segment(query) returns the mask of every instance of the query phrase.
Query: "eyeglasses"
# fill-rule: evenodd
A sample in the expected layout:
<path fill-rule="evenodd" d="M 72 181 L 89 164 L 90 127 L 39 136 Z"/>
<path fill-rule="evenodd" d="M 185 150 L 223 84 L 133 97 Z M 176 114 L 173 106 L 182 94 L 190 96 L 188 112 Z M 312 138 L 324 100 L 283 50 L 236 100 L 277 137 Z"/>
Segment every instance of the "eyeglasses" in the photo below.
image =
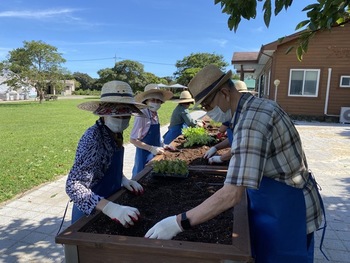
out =
<path fill-rule="evenodd" d="M 210 106 L 211 104 L 214 100 L 219 90 L 215 92 L 213 96 L 210 97 L 212 98 L 207 98 L 205 101 L 207 102 L 202 102 L 201 105 L 203 110 L 208 112 L 209 111 L 213 109 L 214 108 Z"/>

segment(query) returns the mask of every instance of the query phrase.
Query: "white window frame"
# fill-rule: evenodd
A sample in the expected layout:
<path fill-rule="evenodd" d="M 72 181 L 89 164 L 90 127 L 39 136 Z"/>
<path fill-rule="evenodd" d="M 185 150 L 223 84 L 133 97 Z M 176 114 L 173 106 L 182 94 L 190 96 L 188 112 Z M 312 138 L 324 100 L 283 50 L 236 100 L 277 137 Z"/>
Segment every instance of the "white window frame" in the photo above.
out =
<path fill-rule="evenodd" d="M 288 96 L 293 97 L 317 97 L 318 95 L 319 88 L 320 74 L 320 69 L 290 69 L 289 82 L 288 92 Z M 291 94 L 291 87 L 292 75 L 293 71 L 302 71 L 304 72 L 303 79 L 303 84 L 302 91 L 303 93 L 301 94 Z M 316 89 L 315 94 L 313 95 L 308 94 L 304 94 L 305 75 L 306 72 L 317 72 Z"/>
<path fill-rule="evenodd" d="M 342 83 L 344 78 L 346 78 L 350 79 L 350 75 L 342 75 L 340 78 L 340 87 L 345 88 L 350 88 L 350 82 L 349 80 L 349 85 L 343 85 Z"/>

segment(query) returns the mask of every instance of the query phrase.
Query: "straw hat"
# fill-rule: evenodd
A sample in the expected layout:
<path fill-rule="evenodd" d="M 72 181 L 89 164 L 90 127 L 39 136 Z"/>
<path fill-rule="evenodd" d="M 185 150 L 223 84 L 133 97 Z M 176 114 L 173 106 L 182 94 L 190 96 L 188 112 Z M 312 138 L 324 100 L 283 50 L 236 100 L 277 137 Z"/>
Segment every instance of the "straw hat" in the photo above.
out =
<path fill-rule="evenodd" d="M 208 65 L 198 72 L 188 85 L 189 90 L 193 96 L 195 101 L 196 101 L 196 105 L 200 104 L 206 98 L 212 94 L 221 86 L 228 80 L 231 78 L 232 72 L 230 69 L 227 73 L 222 72 L 216 65 Z"/>
<path fill-rule="evenodd" d="M 194 101 L 194 100 L 191 95 L 189 91 L 185 90 L 186 91 L 182 91 L 180 95 L 179 101 L 178 102 L 179 104 L 186 103 L 193 103 Z"/>
<path fill-rule="evenodd" d="M 150 99 L 158 99 L 164 102 L 167 100 L 168 100 L 173 97 L 173 93 L 171 91 L 165 90 L 161 90 L 158 86 L 157 84 L 149 84 L 144 88 L 144 92 L 142 92 L 138 94 L 135 96 L 135 100 L 140 103 L 143 103 L 145 100 Z"/>
<path fill-rule="evenodd" d="M 244 93 L 249 92 L 248 87 L 247 89 L 246 83 L 240 80 L 236 80 L 238 81 L 234 81 L 234 84 L 236 88 L 239 92 Z"/>
<path fill-rule="evenodd" d="M 100 101 L 91 101 L 82 103 L 78 105 L 78 108 L 84 110 L 91 111 L 95 114 L 101 116 L 122 116 L 139 115 L 143 115 L 140 109 L 148 107 L 147 105 L 140 103 L 136 102 L 134 98 L 132 89 L 128 83 L 121 81 L 111 81 L 104 84 L 101 91 Z"/>

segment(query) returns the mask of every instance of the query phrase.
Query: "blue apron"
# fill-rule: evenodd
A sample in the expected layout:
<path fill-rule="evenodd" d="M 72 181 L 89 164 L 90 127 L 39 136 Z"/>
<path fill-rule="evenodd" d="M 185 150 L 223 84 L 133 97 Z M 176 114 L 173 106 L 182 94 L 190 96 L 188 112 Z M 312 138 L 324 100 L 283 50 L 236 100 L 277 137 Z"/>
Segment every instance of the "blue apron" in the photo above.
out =
<path fill-rule="evenodd" d="M 104 177 L 90 190 L 96 194 L 106 198 L 108 197 L 120 189 L 121 187 L 123 172 L 124 147 L 118 148 L 112 156 L 111 163 L 108 169 L 104 174 Z M 77 205 L 73 205 L 72 214 L 72 218 L 71 220 L 72 224 L 84 215 L 86 215 L 75 206 Z M 114 144 L 114 140 L 110 142 Z"/>
<path fill-rule="evenodd" d="M 155 156 L 152 153 L 146 150 L 137 147 L 136 150 L 135 158 L 135 162 L 132 173 L 132 178 L 134 178 L 140 171 L 144 169 L 145 165 Z M 149 130 L 146 135 L 141 141 L 149 145 L 156 146 L 158 147 L 161 146 L 160 133 L 160 125 L 159 123 L 157 124 L 151 124 Z"/>
<path fill-rule="evenodd" d="M 169 144 L 176 138 L 180 135 L 182 134 L 182 130 L 183 128 L 187 128 L 189 126 L 186 123 L 180 124 L 170 127 L 163 137 L 163 140 L 165 144 Z"/>
<path fill-rule="evenodd" d="M 231 146 L 233 142 L 233 131 L 229 126 L 226 130 L 226 134 L 230 144 Z"/>
<path fill-rule="evenodd" d="M 270 178 L 263 176 L 258 190 L 252 189 L 247 189 L 248 199 L 248 207 L 251 241 L 252 253 L 256 263 L 312 263 L 314 255 L 314 237 L 313 233 L 307 235 L 306 224 L 306 210 L 303 189 L 296 188 Z M 241 97 L 238 104 L 233 122 L 226 131 L 231 144 L 233 139 L 233 130 L 238 120 L 241 110 Z M 324 209 L 322 199 L 318 191 L 314 178 L 310 175 L 309 180 L 312 180 L 313 184 L 317 191 L 321 203 L 321 207 L 324 214 Z M 323 233 L 320 248 L 321 252 L 324 254 L 321 248 L 323 243 L 324 231 Z"/>
<path fill-rule="evenodd" d="M 252 252 L 256 263 L 281 263 L 296 263 L 294 262 L 302 263 L 313 262 L 313 252 L 314 248 L 313 237 L 313 233 L 307 238 L 306 221 L 306 210 L 303 189 L 295 188 L 267 177 L 263 177 L 260 185 L 259 190 L 247 189 L 248 196 L 249 218 L 251 238 Z"/>

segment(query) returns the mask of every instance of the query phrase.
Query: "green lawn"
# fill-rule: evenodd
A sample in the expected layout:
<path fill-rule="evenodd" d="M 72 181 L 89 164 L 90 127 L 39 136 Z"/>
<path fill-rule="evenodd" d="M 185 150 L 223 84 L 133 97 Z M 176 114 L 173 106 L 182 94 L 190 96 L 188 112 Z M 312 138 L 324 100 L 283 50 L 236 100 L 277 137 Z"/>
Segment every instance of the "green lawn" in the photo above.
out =
<path fill-rule="evenodd" d="M 58 177 L 67 174 L 73 163 L 77 144 L 84 131 L 95 122 L 98 117 L 87 111 L 79 110 L 76 106 L 80 103 L 86 101 L 86 99 L 60 99 L 56 101 L 45 101 L 41 104 L 33 101 L 23 102 L 0 103 L 0 132 L 1 136 L 0 147 L 1 151 L 0 156 L 0 203 L 10 199 L 45 182 L 52 181 Z M 165 102 L 159 111 L 160 121 L 161 125 L 166 125 L 170 121 L 171 113 L 177 104 L 173 102 Z M 133 122 L 133 117 L 128 128 L 124 133 L 124 143 L 129 142 L 129 137 Z"/>

